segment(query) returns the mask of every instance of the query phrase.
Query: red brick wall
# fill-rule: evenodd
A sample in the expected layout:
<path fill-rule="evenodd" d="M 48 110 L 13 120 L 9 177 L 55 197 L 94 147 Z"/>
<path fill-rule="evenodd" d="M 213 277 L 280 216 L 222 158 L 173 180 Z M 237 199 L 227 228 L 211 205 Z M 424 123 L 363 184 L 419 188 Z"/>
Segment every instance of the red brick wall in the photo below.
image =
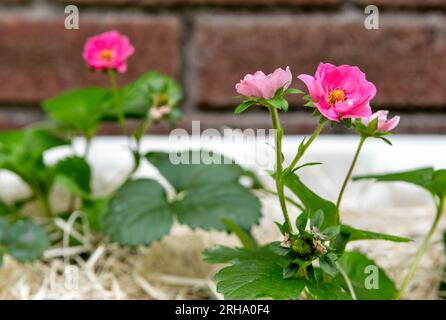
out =
<path fill-rule="evenodd" d="M 202 127 L 269 127 L 269 119 L 262 111 L 256 110 L 237 117 L 231 111 L 236 103 L 231 97 L 235 95 L 234 85 L 244 74 L 259 69 L 270 71 L 279 66 L 290 66 L 295 76 L 301 73 L 313 73 L 319 61 L 339 64 L 346 63 L 360 66 L 378 87 L 378 94 L 374 102 L 375 107 L 387 108 L 403 116 L 400 131 L 414 133 L 446 133 L 446 0 L 70 0 L 0 0 L 0 129 L 20 127 L 42 118 L 39 102 L 65 89 L 94 84 L 106 84 L 102 75 L 88 71 L 80 55 L 85 39 L 92 34 L 115 28 L 129 36 L 137 51 L 129 61 L 129 72 L 119 80 L 122 84 L 135 78 L 144 71 L 155 69 L 175 76 L 185 87 L 186 97 L 182 106 L 187 116 L 181 126 L 188 127 L 191 120 L 202 120 Z M 300 100 L 295 100 L 289 114 L 282 118 L 289 133 L 305 133 L 310 131 L 316 121 L 302 109 Z M 80 6 L 80 30 L 65 30 L 64 25 L 64 7 L 67 3 Z M 380 30 L 365 30 L 364 25 L 364 7 L 369 4 L 379 5 L 380 13 Z M 295 80 L 295 86 L 300 86 L 299 80 Z"/>

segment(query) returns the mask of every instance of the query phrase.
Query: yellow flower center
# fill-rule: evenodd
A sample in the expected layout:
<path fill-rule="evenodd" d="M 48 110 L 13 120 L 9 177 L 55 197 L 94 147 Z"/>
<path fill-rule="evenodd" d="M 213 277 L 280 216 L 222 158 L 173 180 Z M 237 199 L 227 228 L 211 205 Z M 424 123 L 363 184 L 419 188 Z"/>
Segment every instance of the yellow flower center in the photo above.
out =
<path fill-rule="evenodd" d="M 338 102 L 345 101 L 346 99 L 346 97 L 344 91 L 340 89 L 334 89 L 336 90 L 332 90 L 328 95 L 326 101 L 332 106 L 333 106 Z"/>
<path fill-rule="evenodd" d="M 112 61 L 113 57 L 111 51 L 106 49 L 102 51 L 101 50 L 100 58 L 104 60 L 111 61 Z"/>

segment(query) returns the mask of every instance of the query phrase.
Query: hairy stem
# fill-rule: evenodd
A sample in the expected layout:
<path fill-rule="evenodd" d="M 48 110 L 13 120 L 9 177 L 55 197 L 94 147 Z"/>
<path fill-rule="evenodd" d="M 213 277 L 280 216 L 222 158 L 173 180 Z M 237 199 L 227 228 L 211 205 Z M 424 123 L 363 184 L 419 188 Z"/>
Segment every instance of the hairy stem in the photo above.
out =
<path fill-rule="evenodd" d="M 127 126 L 126 122 L 123 108 L 122 101 L 119 95 L 119 89 L 116 78 L 116 74 L 114 70 L 112 69 L 107 69 L 107 72 L 111 86 L 112 91 L 116 110 L 118 119 L 118 121 L 125 135 L 129 134 L 128 133 Z"/>
<path fill-rule="evenodd" d="M 285 221 L 285 230 L 290 234 L 292 230 L 292 227 L 290 219 L 288 214 L 284 192 L 284 185 L 282 179 L 282 173 L 283 169 L 282 162 L 282 140 L 283 130 L 280 124 L 278 113 L 276 108 L 268 107 L 271 115 L 273 128 L 275 129 L 276 141 L 276 171 L 274 177 L 276 184 L 277 193 L 278 195 L 280 204 Z"/>
<path fill-rule="evenodd" d="M 337 210 L 336 211 L 335 219 L 334 223 L 337 223 L 339 220 L 339 210 L 342 199 L 347 185 L 350 179 L 357 161 L 362 148 L 366 139 L 366 137 L 361 137 L 360 141 L 353 159 L 347 174 L 345 178 L 338 197 L 337 199 L 336 206 Z"/>
<path fill-rule="evenodd" d="M 426 251 L 429 245 L 431 239 L 436 229 L 442 215 L 444 207 L 444 203 L 445 199 L 443 197 L 437 207 L 437 210 L 435 218 L 432 225 L 430 229 L 424 238 L 422 243 L 419 248 L 406 276 L 401 287 L 396 296 L 397 300 L 402 298 L 413 276 L 422 257 Z"/>

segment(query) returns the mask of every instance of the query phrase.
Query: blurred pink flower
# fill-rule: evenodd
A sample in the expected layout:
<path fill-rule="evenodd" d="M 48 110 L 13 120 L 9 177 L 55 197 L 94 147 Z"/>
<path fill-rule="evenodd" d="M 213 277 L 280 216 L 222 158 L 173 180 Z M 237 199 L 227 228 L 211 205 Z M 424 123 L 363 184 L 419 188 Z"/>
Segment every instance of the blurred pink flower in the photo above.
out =
<path fill-rule="evenodd" d="M 276 69 L 273 73 L 266 75 L 261 71 L 258 71 L 252 75 L 248 74 L 235 86 L 236 90 L 239 94 L 247 97 L 251 97 L 269 99 L 273 98 L 277 90 L 282 87 L 286 90 L 290 85 L 292 81 L 292 75 L 288 66 L 285 71 L 280 68 Z"/>
<path fill-rule="evenodd" d="M 322 115 L 331 120 L 339 122 L 342 118 L 349 118 L 366 117 L 370 116 L 372 112 L 369 103 L 376 94 L 376 88 L 374 84 L 366 80 L 365 74 L 356 66 L 342 65 L 338 67 L 329 63 L 320 63 L 314 76 L 302 74 L 297 77 L 305 83 L 309 91 L 311 98 Z"/>
<path fill-rule="evenodd" d="M 387 121 L 388 113 L 390 113 L 386 110 L 379 110 L 371 115 L 370 117 L 366 117 L 361 119 L 361 122 L 368 126 L 370 122 L 374 120 L 374 119 L 378 119 L 377 127 L 377 131 L 380 132 L 388 132 L 393 130 L 399 124 L 400 118 L 399 116 L 395 116 Z"/>
<path fill-rule="evenodd" d="M 130 43 L 128 38 L 116 31 L 109 31 L 89 38 L 84 47 L 83 57 L 89 66 L 95 70 L 114 69 L 122 73 L 127 71 L 127 60 L 134 52 L 134 48 Z"/>
<path fill-rule="evenodd" d="M 153 106 L 150 110 L 150 115 L 152 119 L 156 121 L 160 121 L 163 117 L 171 112 L 171 108 L 169 106 L 165 105 L 164 106 L 158 107 Z"/>

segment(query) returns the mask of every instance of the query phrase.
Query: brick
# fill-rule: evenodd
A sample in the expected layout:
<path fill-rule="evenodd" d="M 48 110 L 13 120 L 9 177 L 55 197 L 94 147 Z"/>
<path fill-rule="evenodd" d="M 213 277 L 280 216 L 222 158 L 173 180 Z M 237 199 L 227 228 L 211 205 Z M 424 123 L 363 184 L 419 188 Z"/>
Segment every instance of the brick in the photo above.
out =
<path fill-rule="evenodd" d="M 339 5 L 343 0 L 71 0 L 69 3 L 91 5 L 105 4 L 116 5 L 123 5 L 134 4 L 152 6 L 194 5 L 224 6 L 255 6 L 259 5 L 266 6 L 282 5 L 287 6 L 322 6 L 326 5 L 328 6 Z M 58 0 L 64 2 L 69 2 L 66 0 Z"/>
<path fill-rule="evenodd" d="M 376 0 L 372 1 L 368 0 L 354 0 L 358 5 L 362 5 L 364 6 L 372 4 L 378 6 L 378 8 L 382 7 L 387 8 L 385 7 L 394 8 L 437 8 L 446 7 L 446 0 Z"/>
<path fill-rule="evenodd" d="M 0 132 L 4 130 L 8 130 L 22 128 L 27 126 L 31 124 L 44 119 L 43 112 L 37 108 L 24 107 L 18 106 L 0 106 Z"/>
<path fill-rule="evenodd" d="M 210 108 L 232 106 L 236 103 L 231 97 L 235 95 L 234 84 L 247 73 L 251 73 L 259 69 L 269 72 L 280 66 L 290 66 L 295 77 L 301 73 L 313 74 L 320 61 L 341 64 L 357 65 L 367 73 L 367 77 L 377 85 L 378 91 L 375 104 L 383 107 L 434 108 L 446 107 L 446 84 L 442 70 L 446 70 L 446 30 L 444 21 L 412 16 L 400 16 L 381 14 L 379 30 L 366 30 L 363 26 L 363 15 L 338 16 L 318 15 L 279 15 L 275 17 L 259 16 L 218 17 L 204 16 L 198 19 L 195 28 L 192 56 L 195 62 L 194 78 L 198 82 L 192 95 L 201 106 Z M 302 88 L 300 81 L 295 80 L 294 85 Z"/>
<path fill-rule="evenodd" d="M 134 79 L 144 72 L 153 69 L 176 76 L 179 70 L 178 59 L 180 36 L 179 24 L 175 18 L 134 15 L 119 16 L 109 15 L 94 15 L 82 14 L 79 30 L 65 30 L 63 21 L 59 18 L 35 19 L 18 16 L 3 16 L 0 20 L 0 50 L 2 57 L 0 61 L 0 102 L 27 103 L 33 103 L 57 94 L 64 89 L 90 85 L 108 85 L 105 76 L 98 72 L 90 72 L 82 57 L 83 44 L 88 37 L 107 30 L 116 29 L 129 36 L 136 50 L 135 54 L 129 58 L 129 68 L 127 73 L 120 77 L 121 84 Z"/>

